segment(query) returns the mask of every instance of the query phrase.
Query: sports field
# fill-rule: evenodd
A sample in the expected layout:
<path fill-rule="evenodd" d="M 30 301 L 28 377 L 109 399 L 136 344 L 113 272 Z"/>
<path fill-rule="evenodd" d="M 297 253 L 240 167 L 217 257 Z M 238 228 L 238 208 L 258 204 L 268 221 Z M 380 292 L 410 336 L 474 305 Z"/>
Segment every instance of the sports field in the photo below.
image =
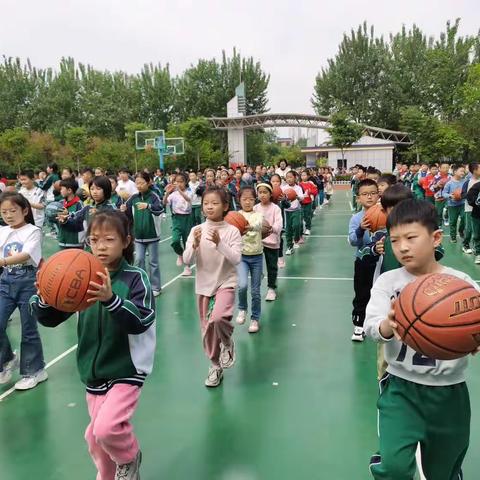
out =
<path fill-rule="evenodd" d="M 143 453 L 142 480 L 310 480 L 314 479 L 361 480 L 369 478 L 368 462 L 377 445 L 376 430 L 376 403 L 377 391 L 374 343 L 355 344 L 350 341 L 353 262 L 353 249 L 347 243 L 346 234 L 350 211 L 346 191 L 336 191 L 333 202 L 314 217 L 312 233 L 303 247 L 287 260 L 287 267 L 279 272 L 278 301 L 268 304 L 262 302 L 261 333 L 248 335 L 246 326 L 236 327 L 237 365 L 226 373 L 222 387 L 209 390 L 202 385 L 209 368 L 201 344 L 195 301 L 193 278 L 182 278 L 169 243 L 169 220 L 164 223 L 160 255 L 164 292 L 157 300 L 157 351 L 154 371 L 145 385 L 134 422 Z M 83 386 L 78 379 L 75 360 L 76 318 L 53 330 L 40 327 L 50 379 L 27 393 L 11 391 L 8 384 L 0 389 L 0 480 L 94 480 L 95 474 L 82 434 L 88 422 Z M 480 470 L 480 419 L 475 407 L 480 401 L 480 357 L 472 359 L 468 375 L 472 405 L 471 446 L 464 465 L 465 479 L 476 479 Z M 444 263 L 468 273 L 476 280 L 480 280 L 480 268 L 474 266 L 472 258 L 461 253 L 461 244 L 451 245 L 447 237 L 444 242 L 446 253 Z M 17 350 L 19 338 L 19 320 L 16 315 L 8 331 Z M 44 245 L 45 257 L 55 250 L 54 240 L 46 238 Z"/>

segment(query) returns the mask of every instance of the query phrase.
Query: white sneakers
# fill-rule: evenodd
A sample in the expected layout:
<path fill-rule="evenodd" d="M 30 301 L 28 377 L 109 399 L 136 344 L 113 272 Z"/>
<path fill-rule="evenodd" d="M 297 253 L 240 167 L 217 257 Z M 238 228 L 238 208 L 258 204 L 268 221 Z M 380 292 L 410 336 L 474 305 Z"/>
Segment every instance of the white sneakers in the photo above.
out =
<path fill-rule="evenodd" d="M 183 257 L 181 256 L 177 256 L 177 258 L 176 265 L 179 266 L 179 267 L 183 265 Z"/>
<path fill-rule="evenodd" d="M 210 387 L 210 388 L 219 386 L 223 378 L 223 369 L 219 366 L 212 365 L 209 370 L 207 378 L 205 381 L 205 386 Z"/>
<path fill-rule="evenodd" d="M 0 384 L 5 384 L 9 382 L 10 382 L 14 370 L 18 369 L 19 365 L 19 361 L 16 352 L 12 352 L 14 356 L 12 360 L 6 363 L 5 362 L 4 368 L 2 372 L 0 372 Z"/>
<path fill-rule="evenodd" d="M 311 231 L 308 229 L 306 229 L 304 233 L 304 235 L 308 236 L 311 235 Z"/>
<path fill-rule="evenodd" d="M 40 383 L 46 381 L 48 378 L 48 374 L 45 369 L 41 369 L 32 375 L 27 375 L 22 377 L 15 385 L 15 389 L 23 391 L 31 389 L 35 387 Z"/>
<path fill-rule="evenodd" d="M 140 475 L 139 471 L 142 458 L 141 451 L 138 451 L 136 458 L 131 462 L 127 464 L 117 465 L 116 467 L 115 480 L 140 480 Z"/>
<path fill-rule="evenodd" d="M 159 297 L 157 296 L 161 295 L 162 291 L 160 290 L 153 290 L 152 292 L 154 297 Z"/>
<path fill-rule="evenodd" d="M 231 344 L 227 347 L 222 344 L 220 346 L 221 350 L 219 359 L 220 367 L 223 369 L 228 369 L 232 367 L 235 363 L 236 359 L 236 355 L 235 344 L 233 338 L 231 338 Z"/>
<path fill-rule="evenodd" d="M 292 255 L 293 251 L 293 249 L 289 248 L 288 248 L 285 253 L 287 255 Z"/>
<path fill-rule="evenodd" d="M 185 277 L 190 276 L 192 275 L 192 271 L 190 267 L 189 266 L 185 266 L 183 271 L 181 275 L 181 276 Z"/>
<path fill-rule="evenodd" d="M 471 248 L 469 247 L 464 247 L 466 246 L 462 247 L 462 249 L 463 253 L 468 254 L 472 254 L 473 252 Z"/>
<path fill-rule="evenodd" d="M 480 264 L 480 255 L 476 255 L 474 263 L 476 264 Z"/>
<path fill-rule="evenodd" d="M 236 318 L 236 323 L 240 325 L 242 325 L 245 323 L 246 317 L 246 313 L 248 313 L 244 310 L 239 310 L 239 311 Z"/>
<path fill-rule="evenodd" d="M 298 242 L 299 243 L 294 243 L 293 248 L 294 249 L 299 249 L 300 247 L 300 243 Z"/>
<path fill-rule="evenodd" d="M 256 333 L 259 331 L 260 327 L 259 322 L 256 320 L 254 320 L 252 319 L 249 326 L 248 331 L 250 333 Z"/>
<path fill-rule="evenodd" d="M 265 299 L 267 301 L 275 301 L 276 299 L 276 292 L 274 289 L 268 288 L 267 293 Z"/>
<path fill-rule="evenodd" d="M 361 327 L 355 326 L 354 328 L 354 332 L 351 338 L 352 341 L 359 342 L 363 342 L 365 337 L 364 329 Z"/>

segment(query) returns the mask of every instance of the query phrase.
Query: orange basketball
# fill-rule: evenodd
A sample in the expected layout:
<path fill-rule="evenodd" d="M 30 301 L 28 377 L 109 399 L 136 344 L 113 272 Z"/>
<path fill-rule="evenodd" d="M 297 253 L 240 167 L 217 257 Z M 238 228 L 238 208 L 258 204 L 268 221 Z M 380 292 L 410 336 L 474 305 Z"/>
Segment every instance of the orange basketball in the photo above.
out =
<path fill-rule="evenodd" d="M 47 304 L 52 306 L 59 310 L 66 312 L 74 312 L 84 310 L 93 304 L 86 302 L 90 297 L 87 293 L 90 280 L 102 285 L 103 281 L 97 274 L 97 272 L 104 272 L 105 268 L 101 262 L 93 255 L 80 249 L 66 249 L 51 256 L 41 267 L 38 274 L 38 280 L 40 295 Z"/>
<path fill-rule="evenodd" d="M 280 186 L 275 186 L 274 188 L 273 186 L 272 196 L 272 200 L 276 203 L 283 194 L 283 192 Z"/>
<path fill-rule="evenodd" d="M 271 226 L 267 220 L 263 219 L 262 224 L 262 228 L 261 235 L 262 239 L 266 238 L 267 237 L 271 234 Z"/>
<path fill-rule="evenodd" d="M 364 219 L 369 222 L 370 226 L 369 230 L 373 233 L 386 227 L 387 220 L 387 216 L 381 205 L 377 204 L 368 209 L 364 215 Z"/>
<path fill-rule="evenodd" d="M 228 212 L 224 219 L 226 222 L 234 226 L 239 230 L 241 235 L 244 235 L 249 224 L 245 217 L 240 213 L 235 211 L 232 211 Z"/>
<path fill-rule="evenodd" d="M 462 188 L 458 188 L 452 192 L 452 196 L 453 200 L 458 201 L 460 201 L 462 198 Z"/>
<path fill-rule="evenodd" d="M 404 288 L 395 303 L 395 318 L 398 325 L 398 332 L 405 343 L 418 352 L 433 359 L 446 360 L 456 359 L 472 353 L 480 344 L 480 293 L 469 283 L 455 276 L 437 273 L 424 275 L 418 278 Z"/>
<path fill-rule="evenodd" d="M 297 198 L 297 194 L 295 190 L 292 188 L 287 188 L 284 192 L 289 201 L 293 201 Z"/>

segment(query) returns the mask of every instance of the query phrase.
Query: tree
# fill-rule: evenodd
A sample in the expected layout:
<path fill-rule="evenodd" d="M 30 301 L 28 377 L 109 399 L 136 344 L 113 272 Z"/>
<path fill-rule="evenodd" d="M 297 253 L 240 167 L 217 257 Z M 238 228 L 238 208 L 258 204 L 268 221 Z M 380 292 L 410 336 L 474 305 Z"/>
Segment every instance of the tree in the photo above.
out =
<path fill-rule="evenodd" d="M 17 128 L 13 129 L 8 129 L 0 135 L 0 155 L 2 162 L 2 168 L 11 171 L 13 167 L 17 173 L 26 166 L 23 161 L 23 156 L 28 144 L 28 133 L 25 129 Z"/>
<path fill-rule="evenodd" d="M 74 159 L 76 163 L 76 167 L 80 172 L 80 167 L 81 161 L 85 159 L 88 151 L 89 138 L 87 132 L 87 130 L 83 127 L 71 127 L 66 130 L 65 135 L 67 143 L 72 150 Z"/>
<path fill-rule="evenodd" d="M 363 131 L 363 127 L 349 120 L 345 112 L 338 112 L 330 116 L 331 127 L 327 128 L 327 130 L 331 137 L 330 142 L 333 145 L 340 148 L 343 160 L 344 158 L 344 150 L 350 146 L 361 137 Z"/>

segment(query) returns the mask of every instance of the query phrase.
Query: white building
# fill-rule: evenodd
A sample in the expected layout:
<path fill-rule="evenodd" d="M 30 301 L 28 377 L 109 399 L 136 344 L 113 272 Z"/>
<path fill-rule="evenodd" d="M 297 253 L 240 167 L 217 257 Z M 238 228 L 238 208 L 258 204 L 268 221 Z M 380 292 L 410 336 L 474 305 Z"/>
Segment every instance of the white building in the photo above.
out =
<path fill-rule="evenodd" d="M 372 166 L 383 172 L 391 172 L 393 168 L 395 142 L 387 140 L 364 136 L 356 142 L 350 147 L 344 150 L 344 158 L 342 161 L 342 151 L 337 147 L 330 146 L 328 141 L 318 146 L 308 146 L 301 149 L 302 153 L 306 154 L 307 166 L 315 166 L 317 159 L 323 157 L 327 159 L 327 165 L 333 168 L 344 168 L 349 169 L 355 165 L 360 164 L 364 166 Z"/>

